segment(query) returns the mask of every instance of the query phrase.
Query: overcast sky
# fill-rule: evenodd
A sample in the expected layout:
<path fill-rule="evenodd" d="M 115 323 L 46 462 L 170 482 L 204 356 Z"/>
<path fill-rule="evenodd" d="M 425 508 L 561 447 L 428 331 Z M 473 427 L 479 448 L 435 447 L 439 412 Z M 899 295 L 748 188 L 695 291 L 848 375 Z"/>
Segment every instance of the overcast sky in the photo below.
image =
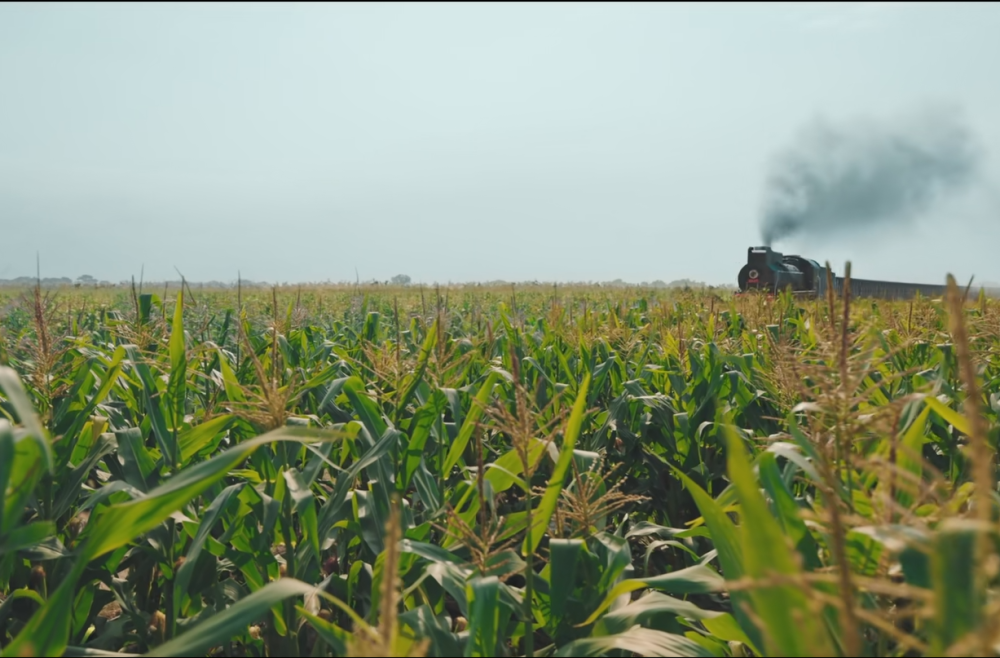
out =
<path fill-rule="evenodd" d="M 850 258 L 855 276 L 938 283 L 951 271 L 961 280 L 1000 281 L 1000 170 L 994 156 L 1000 152 L 1000 6 L 983 4 L 853 3 L 832 5 L 476 4 L 0 5 L 0 279 L 32 274 L 40 251 L 43 276 L 93 276 L 118 282 L 145 269 L 146 279 L 176 278 L 175 266 L 190 280 L 226 280 L 317 281 L 389 278 L 401 272 L 426 283 L 483 280 L 696 280 L 734 284 L 748 247 L 761 242 L 759 219 L 768 164 L 810 120 L 868 117 L 885 121 L 928 104 L 953 105 L 977 135 L 986 155 L 979 182 L 963 194 L 940 203 L 904 228 L 841 237 L 779 242 L 776 249 L 831 262 L 838 272 Z"/>

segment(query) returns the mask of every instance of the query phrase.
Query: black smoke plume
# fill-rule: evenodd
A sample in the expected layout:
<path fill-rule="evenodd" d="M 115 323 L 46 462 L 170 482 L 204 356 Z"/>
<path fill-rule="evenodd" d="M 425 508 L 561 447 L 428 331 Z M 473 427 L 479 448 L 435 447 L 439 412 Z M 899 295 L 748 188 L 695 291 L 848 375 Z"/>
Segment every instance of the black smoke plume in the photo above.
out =
<path fill-rule="evenodd" d="M 795 234 L 842 234 L 873 225 L 905 224 L 927 210 L 941 197 L 965 187 L 975 176 L 980 160 L 980 150 L 974 137 L 955 112 L 928 111 L 891 122 L 858 121 L 837 125 L 820 120 L 803 131 L 793 145 L 776 159 L 767 180 L 763 217 L 761 222 L 762 236 L 766 245 Z"/>

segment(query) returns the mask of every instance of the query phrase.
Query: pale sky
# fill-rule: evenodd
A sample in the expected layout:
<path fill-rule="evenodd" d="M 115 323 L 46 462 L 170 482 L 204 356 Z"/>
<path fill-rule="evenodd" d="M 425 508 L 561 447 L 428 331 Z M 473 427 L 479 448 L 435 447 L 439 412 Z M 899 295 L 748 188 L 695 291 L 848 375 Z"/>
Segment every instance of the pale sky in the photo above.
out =
<path fill-rule="evenodd" d="M 119 282 L 145 269 L 146 279 L 176 278 L 175 266 L 191 281 L 248 279 L 287 282 L 371 279 L 404 273 L 421 282 L 625 280 L 635 282 L 684 278 L 734 284 L 748 247 L 760 243 L 759 219 L 767 165 L 810 120 L 868 117 L 884 121 L 929 104 L 954 106 L 978 136 L 986 156 L 978 185 L 900 228 L 839 239 L 791 240 L 775 248 L 831 263 L 839 273 L 850 258 L 855 276 L 938 283 L 951 271 L 961 280 L 1000 281 L 1000 123 L 1000 6 L 983 4 L 888 3 L 719 5 L 591 4 L 396 4 L 40 5 L 0 4 L 0 279 L 33 274 L 38 251 L 44 276 L 92 276 Z"/>

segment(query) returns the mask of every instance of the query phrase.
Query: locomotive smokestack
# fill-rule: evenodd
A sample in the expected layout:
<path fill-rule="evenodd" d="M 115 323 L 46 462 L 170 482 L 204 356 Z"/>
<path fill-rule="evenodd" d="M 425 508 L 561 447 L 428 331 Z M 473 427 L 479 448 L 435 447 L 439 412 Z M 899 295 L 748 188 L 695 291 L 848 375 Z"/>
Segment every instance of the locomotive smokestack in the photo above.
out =
<path fill-rule="evenodd" d="M 761 234 L 766 245 L 794 234 L 821 234 L 844 233 L 869 224 L 905 223 L 926 210 L 942 195 L 960 190 L 974 177 L 980 161 L 980 151 L 968 128 L 953 113 L 926 112 L 891 124 L 863 121 L 840 125 L 818 121 L 803 131 L 793 145 L 776 159 L 767 180 Z"/>

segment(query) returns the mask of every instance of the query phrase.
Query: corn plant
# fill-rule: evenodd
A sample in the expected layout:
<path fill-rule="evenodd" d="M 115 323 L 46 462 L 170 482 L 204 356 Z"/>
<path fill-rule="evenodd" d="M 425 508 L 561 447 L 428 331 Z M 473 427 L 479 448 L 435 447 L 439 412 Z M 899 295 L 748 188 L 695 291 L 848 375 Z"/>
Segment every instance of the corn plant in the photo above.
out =
<path fill-rule="evenodd" d="M 4 656 L 51 655 L 404 656 L 826 656 L 995 655 L 999 649 L 996 452 L 1000 406 L 1000 305 L 982 296 L 969 301 L 951 280 L 947 298 L 886 302 L 830 296 L 824 299 L 735 297 L 715 291 L 523 287 L 290 287 L 268 290 L 132 290 L 0 291 L 0 652 Z"/>

